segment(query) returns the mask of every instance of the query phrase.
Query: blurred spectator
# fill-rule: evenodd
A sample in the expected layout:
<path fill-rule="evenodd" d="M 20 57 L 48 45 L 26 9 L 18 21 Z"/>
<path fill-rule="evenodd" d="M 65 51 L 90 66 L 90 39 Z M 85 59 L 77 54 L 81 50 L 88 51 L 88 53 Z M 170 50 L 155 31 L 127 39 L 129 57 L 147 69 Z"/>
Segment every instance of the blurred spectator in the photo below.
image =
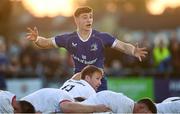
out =
<path fill-rule="evenodd" d="M 177 36 L 175 32 L 172 32 L 170 40 L 170 49 L 172 57 L 171 55 L 172 60 L 171 58 L 171 60 L 173 69 L 173 74 L 174 76 L 178 76 L 179 75 L 180 77 L 180 71 L 179 73 L 180 67 L 180 42 L 178 40 Z"/>
<path fill-rule="evenodd" d="M 8 78 L 17 78 L 19 75 L 21 68 L 20 63 L 19 56 L 14 56 L 16 55 L 10 57 L 10 62 L 9 71 L 7 75 Z"/>
<path fill-rule="evenodd" d="M 34 60 L 31 60 L 31 56 L 27 54 L 25 54 L 25 56 L 24 54 L 22 58 L 21 56 L 21 67 L 20 76 L 23 77 L 31 77 L 35 76 L 35 71 L 33 67 L 32 62 Z"/>
<path fill-rule="evenodd" d="M 21 48 L 18 43 L 19 42 L 9 40 L 9 45 L 8 54 L 10 57 L 15 56 L 19 56 L 21 49 Z"/>
<path fill-rule="evenodd" d="M 19 55 L 20 63 L 20 67 L 21 67 L 19 76 L 23 78 L 28 77 L 33 77 L 37 76 L 35 71 L 37 59 L 37 52 L 32 46 L 32 45 L 23 38 L 21 38 L 19 39 L 20 51 Z"/>
<path fill-rule="evenodd" d="M 152 43 L 150 40 L 150 36 L 149 38 L 147 34 L 145 34 L 142 39 L 140 43 L 142 43 L 139 45 L 142 45 L 147 48 L 148 52 L 148 55 L 146 55 L 146 58 L 144 58 L 143 62 L 140 63 L 143 69 L 144 68 L 148 68 L 152 67 L 153 62 L 152 61 L 152 46 L 153 48 Z"/>
<path fill-rule="evenodd" d="M 168 41 L 167 36 L 166 38 L 165 34 L 158 34 L 155 38 L 154 43 L 155 45 L 153 49 L 153 56 L 155 67 L 157 68 L 157 72 L 164 73 L 168 71 L 169 71 L 170 65 L 169 67 L 170 63 L 169 65 L 170 61 L 170 51 L 168 47 L 169 42 Z"/>
<path fill-rule="evenodd" d="M 63 74 L 63 71 L 61 67 L 61 63 L 58 51 L 56 50 L 51 50 L 50 49 L 49 54 L 47 61 L 49 62 L 46 62 L 45 68 L 45 72 L 46 78 L 50 81 L 55 81 L 60 80 L 58 79 L 62 76 L 60 75 Z"/>
<path fill-rule="evenodd" d="M 6 54 L 6 45 L 4 40 L 1 36 L 0 38 L 0 90 L 5 90 L 6 88 L 6 83 L 5 78 L 8 67 L 9 62 Z"/>
<path fill-rule="evenodd" d="M 121 61 L 124 68 L 130 68 L 135 66 L 136 62 L 140 63 L 138 62 L 140 61 L 136 60 L 138 59 L 132 56 L 128 56 L 127 54 L 122 54 L 121 57 Z M 128 42 L 128 43 L 133 41 L 133 35 L 131 34 L 126 34 L 125 36 L 124 34 L 123 40 L 124 42 Z"/>
<path fill-rule="evenodd" d="M 139 63 L 141 71 L 141 75 L 145 76 L 152 75 L 154 74 L 153 65 L 153 58 L 152 49 L 153 45 L 152 47 L 152 42 L 149 40 L 151 39 L 146 32 L 145 34 L 144 32 L 144 36 L 142 38 L 140 43 L 142 43 L 139 45 L 142 45 L 147 48 L 148 53 L 144 59 L 143 58 L 143 62 Z"/>
<path fill-rule="evenodd" d="M 65 80 L 66 80 L 70 78 L 73 74 L 73 70 L 72 66 L 69 65 L 71 64 L 69 59 L 70 59 L 69 55 L 66 49 L 64 48 L 60 48 L 56 54 L 56 59 L 57 57 L 56 61 L 59 61 L 59 68 L 57 68 L 57 72 L 59 75 L 58 80 L 62 80 L 60 81 Z M 52 59 L 54 59 L 54 56 L 52 56 Z M 58 71 L 61 70 L 61 72 Z"/>
<path fill-rule="evenodd" d="M 108 75 L 113 76 L 123 76 L 124 75 L 121 62 L 118 60 L 113 60 L 110 67 L 108 71 Z"/>

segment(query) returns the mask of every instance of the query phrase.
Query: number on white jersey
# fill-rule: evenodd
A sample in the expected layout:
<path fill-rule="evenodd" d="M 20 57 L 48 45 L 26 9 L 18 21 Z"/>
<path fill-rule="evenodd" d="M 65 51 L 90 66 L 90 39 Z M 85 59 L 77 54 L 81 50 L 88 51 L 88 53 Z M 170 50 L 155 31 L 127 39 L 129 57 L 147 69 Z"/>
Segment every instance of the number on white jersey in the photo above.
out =
<path fill-rule="evenodd" d="M 74 88 L 75 86 L 76 85 L 71 85 L 69 84 L 67 85 L 63 87 L 62 86 L 62 90 L 64 90 L 68 92 Z"/>

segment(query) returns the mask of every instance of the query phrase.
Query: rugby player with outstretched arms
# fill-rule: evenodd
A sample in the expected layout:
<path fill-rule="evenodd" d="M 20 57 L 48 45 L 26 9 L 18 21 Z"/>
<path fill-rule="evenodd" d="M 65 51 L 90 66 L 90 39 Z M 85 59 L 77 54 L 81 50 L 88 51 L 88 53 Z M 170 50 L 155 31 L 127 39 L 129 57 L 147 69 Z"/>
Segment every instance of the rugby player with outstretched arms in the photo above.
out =
<path fill-rule="evenodd" d="M 75 73 L 80 72 L 85 66 L 90 65 L 94 65 L 98 67 L 103 69 L 104 67 L 104 58 L 105 60 L 104 53 L 104 49 L 105 47 L 109 47 L 114 48 L 122 52 L 133 56 L 138 58 L 141 62 L 143 56 L 144 58 L 147 53 L 146 48 L 141 48 L 137 46 L 133 46 L 132 44 L 126 43 L 119 40 L 109 34 L 104 32 L 100 32 L 94 29 L 92 29 L 93 19 L 93 12 L 92 8 L 84 6 L 85 7 L 78 7 L 74 14 L 74 18 L 77 28 L 77 30 L 71 33 L 67 33 L 55 36 L 51 38 L 47 38 L 40 36 L 39 36 L 37 28 L 36 27 L 32 28 L 34 29 L 28 28 L 29 32 L 28 31 L 26 38 L 31 41 L 32 41 L 39 47 L 43 49 L 47 49 L 54 48 L 62 47 L 66 48 L 71 55 L 74 61 Z M 99 91 L 103 90 L 107 90 L 107 81 L 105 77 L 105 76 L 101 79 L 102 83 L 98 90 Z"/>

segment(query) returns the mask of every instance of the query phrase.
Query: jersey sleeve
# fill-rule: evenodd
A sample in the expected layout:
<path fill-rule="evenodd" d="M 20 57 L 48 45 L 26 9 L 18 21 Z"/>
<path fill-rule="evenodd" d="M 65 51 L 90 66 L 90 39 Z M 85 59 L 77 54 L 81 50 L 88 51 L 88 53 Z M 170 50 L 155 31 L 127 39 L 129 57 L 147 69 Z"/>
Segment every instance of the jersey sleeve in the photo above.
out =
<path fill-rule="evenodd" d="M 61 96 L 58 101 L 60 102 L 58 103 L 61 103 L 65 101 L 74 101 L 73 97 L 67 92 L 65 91 L 60 90 L 62 95 Z"/>
<path fill-rule="evenodd" d="M 80 97 L 88 98 L 90 96 L 96 94 L 96 92 L 92 87 L 88 86 L 80 88 L 79 93 Z"/>
<path fill-rule="evenodd" d="M 104 45 L 106 46 L 104 47 L 114 47 L 116 44 L 116 38 L 111 35 L 107 33 L 101 33 L 100 36 L 102 40 Z"/>
<path fill-rule="evenodd" d="M 6 91 L 1 91 L 0 89 L 0 113 L 13 113 L 14 110 L 12 106 L 12 101 L 14 97 L 15 99 L 15 95 L 13 93 Z"/>
<path fill-rule="evenodd" d="M 58 35 L 52 38 L 52 41 L 55 47 L 62 47 L 66 48 L 69 36 L 69 34 L 64 34 L 62 35 Z"/>

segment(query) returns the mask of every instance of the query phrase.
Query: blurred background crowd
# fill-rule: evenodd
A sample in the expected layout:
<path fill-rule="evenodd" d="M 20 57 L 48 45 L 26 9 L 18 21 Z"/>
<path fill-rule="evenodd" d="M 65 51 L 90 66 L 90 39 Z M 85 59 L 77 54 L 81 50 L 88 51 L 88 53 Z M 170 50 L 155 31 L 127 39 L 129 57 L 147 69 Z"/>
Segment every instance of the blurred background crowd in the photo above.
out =
<path fill-rule="evenodd" d="M 49 82 L 62 82 L 72 76 L 73 72 L 73 64 L 70 56 L 65 49 L 62 48 L 49 50 L 45 50 L 39 49 L 30 42 L 28 42 L 25 38 L 27 27 L 32 27 L 36 26 L 39 30 L 40 35 L 48 37 L 52 37 L 55 35 L 76 30 L 72 16 L 74 9 L 82 5 L 88 5 L 94 9 L 94 28 L 100 31 L 111 33 L 114 36 L 122 41 L 131 43 L 135 45 L 137 42 L 140 47 L 146 47 L 148 51 L 147 57 L 140 62 L 135 58 L 112 49 L 108 48 L 105 51 L 105 71 L 109 77 L 151 77 L 165 79 L 171 78 L 180 79 L 180 4 L 180 0 L 103 0 L 58 0 L 33 0 L 0 0 L 0 89 L 7 89 L 6 80 L 10 79 L 33 78 L 40 78 L 43 82 L 43 87 L 47 87 Z"/>

